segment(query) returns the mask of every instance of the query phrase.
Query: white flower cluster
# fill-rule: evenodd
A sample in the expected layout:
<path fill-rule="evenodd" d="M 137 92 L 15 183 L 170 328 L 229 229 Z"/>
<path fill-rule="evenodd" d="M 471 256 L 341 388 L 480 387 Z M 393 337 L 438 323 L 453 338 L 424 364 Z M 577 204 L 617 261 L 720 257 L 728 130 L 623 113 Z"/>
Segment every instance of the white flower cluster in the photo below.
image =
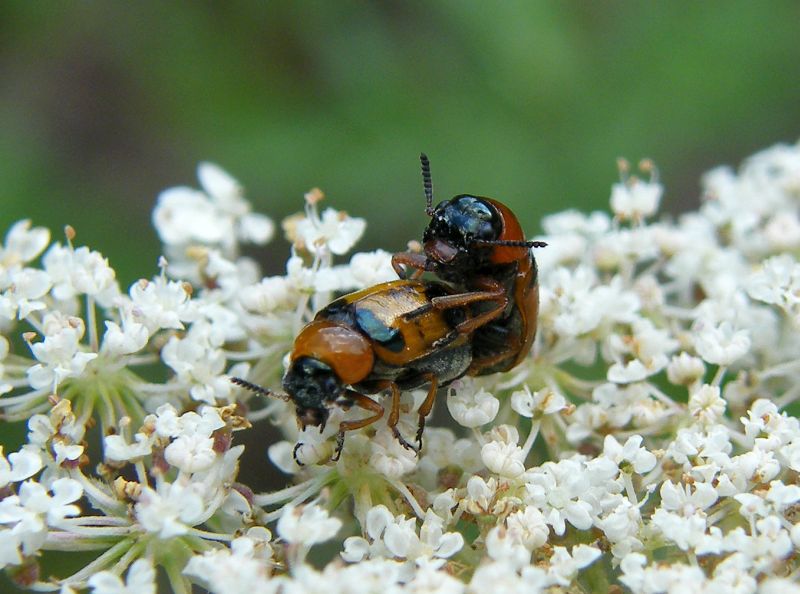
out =
<path fill-rule="evenodd" d="M 800 397 L 800 146 L 780 145 L 753 156 L 738 172 L 723 167 L 707 174 L 701 208 L 674 221 L 653 221 L 664 193 L 651 162 L 642 162 L 640 178 L 622 161 L 622 181 L 611 189 L 611 214 L 567 211 L 543 219 L 545 249 L 537 251 L 541 300 L 536 343 L 527 360 L 507 373 L 457 380 L 443 391 L 455 428 L 427 427 L 420 455 L 402 446 L 383 421 L 349 433 L 338 463 L 330 462 L 340 421 L 363 418 L 363 411 L 333 407 L 323 432 L 311 426 L 298 436 L 292 403 L 254 396 L 229 382 L 234 375 L 277 389 L 294 336 L 332 296 L 395 278 L 388 252 L 357 253 L 345 264 L 336 263 L 360 238 L 366 222 L 330 208 L 320 211 L 321 191 L 306 193 L 304 212 L 282 223 L 293 250 L 284 275 L 262 278 L 254 261 L 241 256 L 242 243 L 265 244 L 275 232 L 272 220 L 253 212 L 239 184 L 215 164 L 199 165 L 200 190 L 178 187 L 162 192 L 152 218 L 165 250 L 157 275 L 121 291 L 111 265 L 98 252 L 75 246 L 76 232 L 67 227 L 65 243 L 51 243 L 49 231 L 22 220 L 11 227 L 0 250 L 0 410 L 6 422 L 27 421 L 27 442 L 0 450 L 0 566 L 15 583 L 41 591 L 153 594 L 161 572 L 174 592 L 189 592 L 195 584 L 215 593 L 410 592 L 468 594 L 602 591 L 612 585 L 640 593 L 800 593 L 800 423 L 795 415 Z M 241 431 L 257 431 L 270 420 L 286 437 L 268 446 L 269 458 L 292 482 L 280 491 L 257 493 L 249 485 L 258 471 L 242 463 Z M 42 551 L 97 551 L 96 559 L 69 576 L 52 576 Z M 399 432 L 413 436 L 424 390 L 402 395 Z"/>

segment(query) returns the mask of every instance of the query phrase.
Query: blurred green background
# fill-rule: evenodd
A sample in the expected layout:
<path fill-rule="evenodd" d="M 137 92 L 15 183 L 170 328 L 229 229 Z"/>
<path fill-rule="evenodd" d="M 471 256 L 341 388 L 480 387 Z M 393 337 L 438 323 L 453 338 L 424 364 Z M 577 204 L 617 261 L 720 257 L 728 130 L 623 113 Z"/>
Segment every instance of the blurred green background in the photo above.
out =
<path fill-rule="evenodd" d="M 667 190 L 662 208 L 674 214 L 697 205 L 700 174 L 718 163 L 738 163 L 750 153 L 780 141 L 794 142 L 800 134 L 800 2 L 787 1 L 627 2 L 528 1 L 484 2 L 453 1 L 109 3 L 2 2 L 0 15 L 0 237 L 14 220 L 26 217 L 51 228 L 58 239 L 66 222 L 78 229 L 77 244 L 88 244 L 109 257 L 123 285 L 155 273 L 160 247 L 149 217 L 159 191 L 172 185 L 197 185 L 194 166 L 203 159 L 217 162 L 243 183 L 256 209 L 278 220 L 301 209 L 303 193 L 315 185 L 325 190 L 331 205 L 368 219 L 367 233 L 357 249 L 401 250 L 426 225 L 417 154 L 429 153 L 438 200 L 466 191 L 500 198 L 517 212 L 529 236 L 539 231 L 540 216 L 569 207 L 587 210 L 606 207 L 618 156 L 655 159 Z M 254 253 L 269 274 L 283 271 L 288 245 L 280 240 Z"/>
<path fill-rule="evenodd" d="M 675 213 L 697 204 L 699 174 L 717 163 L 732 163 L 777 141 L 794 141 L 800 133 L 800 2 L 464 2 L 349 2 L 103 3 L 5 2 L 0 5 L 0 233 L 21 216 L 50 227 L 58 239 L 65 222 L 78 228 L 78 242 L 107 254 L 124 285 L 153 273 L 160 248 L 149 218 L 159 190 L 178 184 L 196 185 L 195 164 L 206 159 L 219 163 L 244 184 L 256 208 L 278 219 L 301 208 L 303 192 L 316 185 L 326 192 L 330 204 L 369 220 L 368 232 L 357 248 L 401 250 L 409 238 L 419 237 L 425 221 L 417 157 L 423 149 L 431 158 L 437 199 L 468 191 L 498 197 L 518 212 L 529 235 L 537 232 L 541 215 L 565 207 L 605 208 L 617 156 L 655 158 L 666 186 L 664 208 Z M 270 273 L 282 272 L 288 246 L 280 240 L 256 254 Z"/>

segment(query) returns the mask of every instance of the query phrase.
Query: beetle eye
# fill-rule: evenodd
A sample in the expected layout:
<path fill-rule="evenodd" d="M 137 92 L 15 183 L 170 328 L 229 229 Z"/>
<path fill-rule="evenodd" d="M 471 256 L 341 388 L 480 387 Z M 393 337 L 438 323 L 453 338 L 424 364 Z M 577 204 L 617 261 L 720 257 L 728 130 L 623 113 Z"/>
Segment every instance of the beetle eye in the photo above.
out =
<path fill-rule="evenodd" d="M 456 217 L 458 225 L 466 239 L 493 239 L 494 234 L 491 222 L 492 222 L 493 215 L 486 204 L 475 199 L 467 201 L 463 204 L 463 209 Z"/>
<path fill-rule="evenodd" d="M 492 207 L 483 200 L 477 197 L 468 195 L 460 195 L 447 202 L 441 204 L 436 207 L 432 220 L 427 229 L 424 236 L 425 240 L 439 239 L 464 248 L 469 248 L 471 242 L 476 239 L 487 240 L 493 240 L 499 236 L 501 225 L 497 214 Z"/>
<path fill-rule="evenodd" d="M 324 377 L 320 383 L 323 384 L 324 389 L 325 393 L 333 395 L 339 393 L 340 389 L 339 383 L 333 375 L 329 375 Z"/>

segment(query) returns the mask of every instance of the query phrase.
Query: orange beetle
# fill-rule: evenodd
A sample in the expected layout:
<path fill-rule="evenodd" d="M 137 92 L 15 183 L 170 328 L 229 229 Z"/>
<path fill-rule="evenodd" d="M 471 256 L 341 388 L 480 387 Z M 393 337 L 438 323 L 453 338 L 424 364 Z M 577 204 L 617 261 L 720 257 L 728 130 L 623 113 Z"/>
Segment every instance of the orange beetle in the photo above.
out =
<path fill-rule="evenodd" d="M 393 255 L 392 265 L 401 277 L 405 269 L 413 269 L 411 276 L 415 278 L 427 270 L 452 285 L 459 293 L 432 299 L 435 308 L 444 308 L 469 306 L 473 315 L 459 325 L 458 331 L 472 335 L 473 359 L 467 374 L 475 376 L 505 371 L 517 365 L 530 350 L 536 332 L 539 301 L 538 288 L 538 269 L 530 248 L 546 246 L 542 241 L 527 241 L 518 219 L 509 208 L 495 199 L 463 194 L 442 202 L 432 209 L 432 185 L 428 157 L 424 154 L 420 155 L 427 206 L 426 213 L 432 218 L 423 235 L 423 253 L 406 252 Z"/>
<path fill-rule="evenodd" d="M 298 423 L 301 428 L 311 425 L 324 429 L 332 406 L 358 407 L 370 412 L 369 417 L 340 422 L 334 459 L 338 460 L 343 446 L 345 432 L 373 424 L 384 415 L 384 406 L 366 395 L 390 390 L 392 401 L 387 424 L 404 447 L 413 449 L 396 428 L 400 415 L 400 392 L 429 384 L 428 394 L 418 411 L 419 423 L 416 439 L 420 448 L 425 417 L 430 413 L 438 387 L 446 385 L 466 373 L 472 360 L 472 348 L 469 335 L 459 329 L 471 316 L 469 309 L 456 304 L 433 307 L 433 300 L 451 296 L 454 292 L 444 283 L 399 280 L 380 284 L 339 298 L 317 313 L 313 321 L 304 327 L 295 340 L 288 369 L 282 381 L 285 397 L 239 378 L 232 378 L 233 382 L 255 392 L 281 397 L 295 405 Z M 297 451 L 301 444 L 297 444 L 293 453 L 298 465 Z"/>

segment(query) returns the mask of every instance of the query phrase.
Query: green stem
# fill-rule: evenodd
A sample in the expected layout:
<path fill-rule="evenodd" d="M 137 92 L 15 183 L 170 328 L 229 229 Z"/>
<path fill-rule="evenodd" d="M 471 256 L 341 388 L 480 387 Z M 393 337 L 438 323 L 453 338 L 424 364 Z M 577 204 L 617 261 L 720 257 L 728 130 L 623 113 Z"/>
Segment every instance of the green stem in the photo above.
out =
<path fill-rule="evenodd" d="M 61 584 L 67 584 L 71 585 L 84 583 L 90 576 L 106 568 L 117 558 L 125 554 L 136 542 L 134 539 L 126 539 L 119 542 L 75 574 L 61 580 Z"/>
<path fill-rule="evenodd" d="M 417 517 L 421 519 L 425 518 L 425 512 L 420 505 L 409 489 L 399 480 L 392 479 L 386 481 L 404 497 Z"/>
<path fill-rule="evenodd" d="M 89 345 L 91 350 L 96 353 L 99 347 L 99 341 L 97 327 L 97 318 L 94 298 L 91 296 L 87 296 L 86 305 L 87 313 L 86 324 L 89 334 Z"/>
<path fill-rule="evenodd" d="M 182 573 L 183 567 L 178 567 L 177 563 L 170 561 L 164 565 L 170 584 L 172 594 L 191 594 L 191 584 L 187 578 Z"/>

